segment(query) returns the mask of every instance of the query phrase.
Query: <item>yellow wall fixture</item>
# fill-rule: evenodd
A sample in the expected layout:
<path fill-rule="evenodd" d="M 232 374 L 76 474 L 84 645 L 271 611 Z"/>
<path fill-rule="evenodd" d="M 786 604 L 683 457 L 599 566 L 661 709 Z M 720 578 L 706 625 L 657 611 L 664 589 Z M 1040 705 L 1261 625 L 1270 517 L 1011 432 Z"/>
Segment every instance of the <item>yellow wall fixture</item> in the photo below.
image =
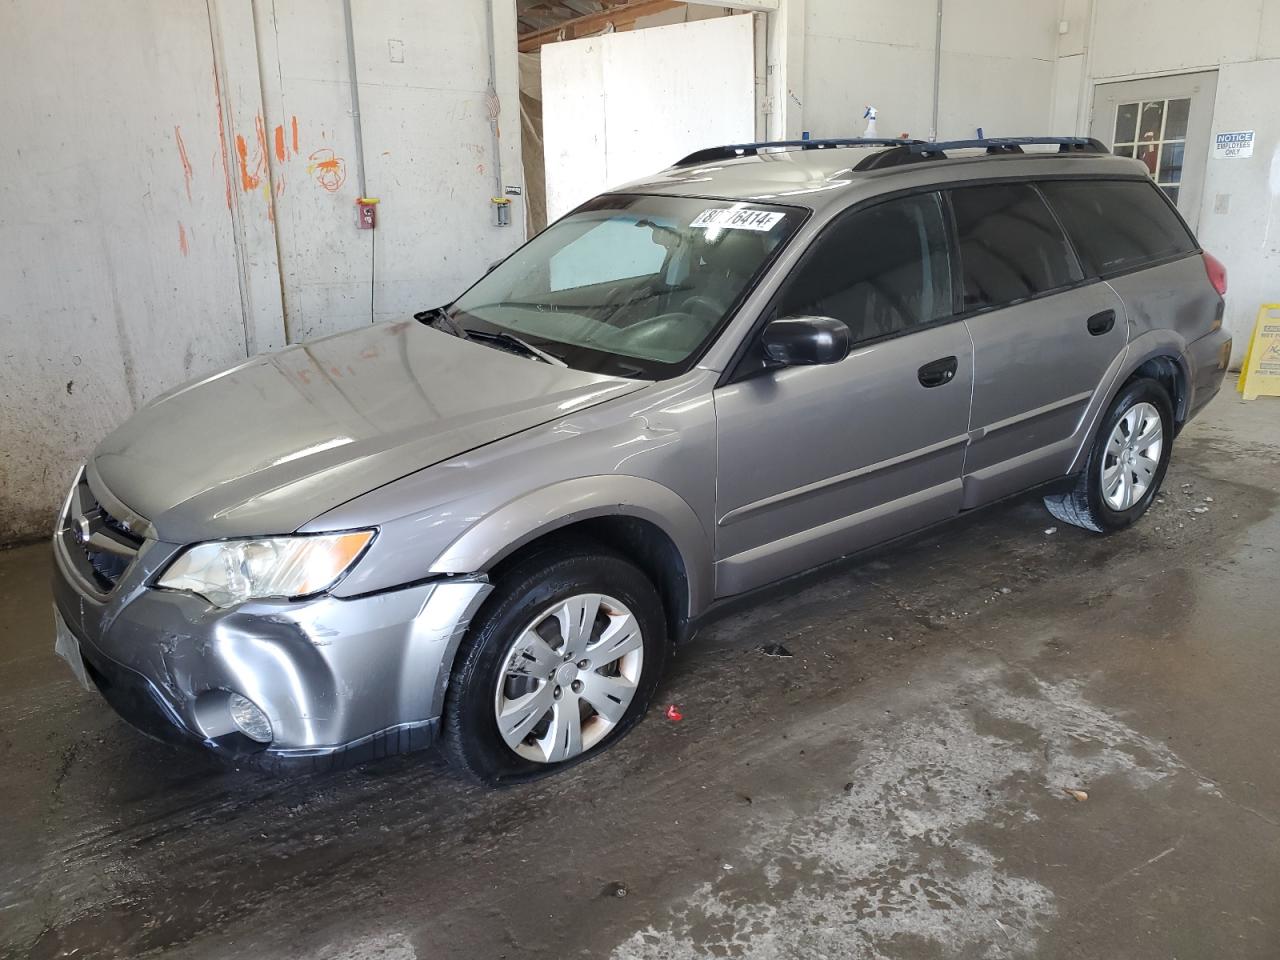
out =
<path fill-rule="evenodd" d="M 1261 305 L 1253 329 L 1237 386 L 1244 400 L 1252 400 L 1259 396 L 1280 396 L 1280 303 Z"/>

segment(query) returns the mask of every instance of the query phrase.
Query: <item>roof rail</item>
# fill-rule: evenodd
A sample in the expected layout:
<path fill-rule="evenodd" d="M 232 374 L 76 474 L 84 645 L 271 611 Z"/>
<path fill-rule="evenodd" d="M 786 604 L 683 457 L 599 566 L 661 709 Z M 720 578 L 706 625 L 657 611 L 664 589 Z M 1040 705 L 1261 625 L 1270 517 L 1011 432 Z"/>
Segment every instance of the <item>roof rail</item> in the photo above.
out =
<path fill-rule="evenodd" d="M 914 143 L 909 146 L 914 151 L 925 153 L 943 152 L 952 149 L 985 148 L 988 154 L 1011 153 L 1021 153 L 1024 145 L 1057 145 L 1059 153 L 1085 152 L 1106 154 L 1111 152 L 1104 144 L 1095 138 L 1071 137 L 1002 137 L 951 141 Z"/>
<path fill-rule="evenodd" d="M 897 138 L 849 138 L 839 139 L 784 140 L 722 145 L 695 151 L 676 162 L 672 167 L 682 167 L 748 156 L 758 155 L 762 150 L 774 148 L 797 148 L 805 150 L 863 146 L 880 146 L 893 147 L 905 145 L 926 144 L 926 141 Z"/>
<path fill-rule="evenodd" d="M 924 141 L 910 141 L 895 145 L 895 149 L 880 152 L 863 160 L 855 169 L 862 171 L 890 167 L 927 160 L 946 159 L 948 150 L 983 149 L 990 155 L 1022 154 L 1024 145 L 1057 145 L 1059 154 L 1107 154 L 1111 152 L 1103 143 L 1095 138 L 1071 137 L 1004 137 L 934 142 Z"/>

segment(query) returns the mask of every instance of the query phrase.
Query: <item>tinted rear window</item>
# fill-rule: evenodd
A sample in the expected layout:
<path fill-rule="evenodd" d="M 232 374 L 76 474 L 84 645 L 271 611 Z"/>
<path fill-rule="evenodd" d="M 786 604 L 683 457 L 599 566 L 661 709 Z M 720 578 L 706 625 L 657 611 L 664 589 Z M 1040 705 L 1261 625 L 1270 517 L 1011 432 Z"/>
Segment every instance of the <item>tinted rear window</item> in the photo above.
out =
<path fill-rule="evenodd" d="M 997 184 L 984 186 L 959 188 L 951 192 L 964 279 L 964 306 L 966 310 L 1003 305 L 1063 287 L 1083 278 L 1077 261 L 1061 228 L 1037 191 L 1029 184 Z"/>
<path fill-rule="evenodd" d="M 1165 201 L 1153 183 L 1135 181 L 1059 181 L 1042 183 L 1041 188 L 1066 228 L 1089 275 L 1095 276 L 1115 274 L 1153 262 L 1191 253 L 1196 249 L 1195 242 L 1180 219 Z"/>

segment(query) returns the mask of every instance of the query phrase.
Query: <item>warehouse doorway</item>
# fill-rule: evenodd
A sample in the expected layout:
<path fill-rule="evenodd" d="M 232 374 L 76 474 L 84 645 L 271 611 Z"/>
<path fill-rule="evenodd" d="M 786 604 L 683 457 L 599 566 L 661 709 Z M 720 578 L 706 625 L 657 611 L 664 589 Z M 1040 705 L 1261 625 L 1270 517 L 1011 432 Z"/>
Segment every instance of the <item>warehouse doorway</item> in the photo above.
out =
<path fill-rule="evenodd" d="M 1107 144 L 1116 154 L 1135 158 L 1144 162 L 1155 181 L 1177 206 L 1193 230 L 1197 226 L 1210 138 L 1217 73 L 1212 71 L 1101 84 L 1095 87 L 1091 129 L 1091 135 Z"/>

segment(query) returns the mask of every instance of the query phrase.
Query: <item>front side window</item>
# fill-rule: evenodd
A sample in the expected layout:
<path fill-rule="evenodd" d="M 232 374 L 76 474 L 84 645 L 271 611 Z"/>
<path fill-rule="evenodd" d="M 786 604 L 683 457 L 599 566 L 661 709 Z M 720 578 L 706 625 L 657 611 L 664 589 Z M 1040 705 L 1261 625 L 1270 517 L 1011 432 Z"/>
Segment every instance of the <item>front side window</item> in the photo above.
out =
<path fill-rule="evenodd" d="M 1078 282 L 1083 277 L 1067 239 L 1038 192 L 1030 184 L 996 184 L 953 189 L 950 193 L 964 278 L 964 306 L 966 310 L 990 308 L 1022 300 Z"/>
<path fill-rule="evenodd" d="M 847 214 L 817 238 L 805 259 L 788 280 L 779 300 L 777 316 L 827 316 L 841 321 L 850 328 L 854 344 L 894 335 L 948 316 L 953 312 L 945 225 L 937 193 L 898 198 Z"/>
<path fill-rule="evenodd" d="M 1195 242 L 1178 215 L 1159 195 L 1151 183 L 1140 180 L 1117 181 L 1077 180 L 1045 182 L 1040 186 L 1071 237 L 1090 276 L 1105 276 L 1194 252 Z"/>
<path fill-rule="evenodd" d="M 636 195 L 606 195 L 589 202 L 529 241 L 447 308 L 455 326 L 478 334 L 512 336 L 575 368 L 621 376 L 660 379 L 681 373 L 695 362 L 778 251 L 804 219 L 805 211 L 785 206 L 743 201 Z"/>

